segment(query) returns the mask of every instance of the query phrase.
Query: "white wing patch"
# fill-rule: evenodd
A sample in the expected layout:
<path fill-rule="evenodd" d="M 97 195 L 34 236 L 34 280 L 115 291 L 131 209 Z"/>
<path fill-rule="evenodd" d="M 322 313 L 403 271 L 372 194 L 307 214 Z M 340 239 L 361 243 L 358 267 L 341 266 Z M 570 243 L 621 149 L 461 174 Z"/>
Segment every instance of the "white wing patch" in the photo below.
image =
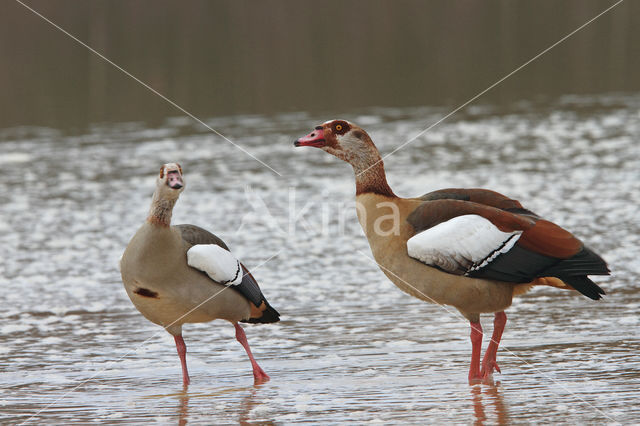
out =
<path fill-rule="evenodd" d="M 477 215 L 464 215 L 456 217 L 426 230 L 414 236 L 407 241 L 407 247 L 409 256 L 432 266 L 437 266 L 446 271 L 459 274 L 466 274 L 480 269 L 492 262 L 497 256 L 510 250 L 520 237 L 522 231 L 505 232 L 501 231 L 489 220 Z"/>
<path fill-rule="evenodd" d="M 191 247 L 187 252 L 187 261 L 188 265 L 206 273 L 209 277 L 215 281 L 225 285 L 239 285 L 242 281 L 243 275 L 240 263 L 230 252 L 215 244 L 199 244 Z"/>

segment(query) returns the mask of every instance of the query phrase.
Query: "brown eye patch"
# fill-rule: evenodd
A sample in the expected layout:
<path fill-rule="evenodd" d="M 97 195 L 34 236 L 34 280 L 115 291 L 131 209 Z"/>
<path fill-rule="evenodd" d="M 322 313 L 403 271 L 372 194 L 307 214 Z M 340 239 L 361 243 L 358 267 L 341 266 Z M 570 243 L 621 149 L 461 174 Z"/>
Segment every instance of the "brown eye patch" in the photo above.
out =
<path fill-rule="evenodd" d="M 160 170 L 160 178 L 163 178 L 164 176 L 164 165 L 163 165 Z"/>
<path fill-rule="evenodd" d="M 350 130 L 350 127 L 348 123 L 343 121 L 338 121 L 333 124 L 333 129 L 335 133 L 342 135 L 346 133 Z"/>
<path fill-rule="evenodd" d="M 181 176 L 183 173 L 182 168 L 180 164 L 177 164 L 180 174 Z"/>

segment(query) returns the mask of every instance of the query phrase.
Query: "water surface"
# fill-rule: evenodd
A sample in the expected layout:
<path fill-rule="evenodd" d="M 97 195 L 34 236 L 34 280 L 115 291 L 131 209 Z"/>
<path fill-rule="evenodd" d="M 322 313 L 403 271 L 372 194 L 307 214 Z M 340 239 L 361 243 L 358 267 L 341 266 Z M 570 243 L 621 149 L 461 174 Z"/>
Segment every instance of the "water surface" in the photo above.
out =
<path fill-rule="evenodd" d="M 25 127 L 2 130 L 0 164 L 4 181 L 0 195 L 1 292 L 0 359 L 0 421 L 10 423 L 104 422 L 129 424 L 152 421 L 202 423 L 390 422 L 419 423 L 635 423 L 640 421 L 640 300 L 638 247 L 640 191 L 640 96 L 604 95 L 595 97 L 565 97 L 546 102 L 513 104 L 506 108 L 475 106 L 439 125 L 386 160 L 389 182 L 399 195 L 408 196 L 450 186 L 491 188 L 523 201 L 525 206 L 573 231 L 610 262 L 613 276 L 597 280 L 607 292 L 606 299 L 595 302 L 570 292 L 541 288 L 517 299 L 507 313 L 509 319 L 498 358 L 503 374 L 496 374 L 496 384 L 470 387 L 466 380 L 470 349 L 468 324 L 457 312 L 421 302 L 397 290 L 371 262 L 369 248 L 355 217 L 353 173 L 347 165 L 314 149 L 293 149 L 292 141 L 329 117 L 304 113 L 222 117 L 207 122 L 278 171 L 281 177 L 186 118 L 174 118 L 154 127 L 139 122 L 94 126 L 87 134 L 71 135 L 52 128 Z M 147 214 L 157 169 L 166 161 L 181 162 L 188 185 L 175 209 L 174 222 L 198 224 L 216 232 L 252 270 L 270 301 L 283 314 L 280 324 L 245 326 L 255 356 L 273 380 L 253 387 L 250 365 L 229 324 L 222 322 L 184 326 L 192 385 L 183 392 L 179 364 L 171 336 L 143 318 L 130 303 L 120 281 L 117 262 L 128 241 Z M 383 153 L 388 153 L 447 112 L 426 108 L 353 110 L 343 115 L 367 129 Z M 491 316 L 485 316 L 485 331 L 491 331 Z"/>

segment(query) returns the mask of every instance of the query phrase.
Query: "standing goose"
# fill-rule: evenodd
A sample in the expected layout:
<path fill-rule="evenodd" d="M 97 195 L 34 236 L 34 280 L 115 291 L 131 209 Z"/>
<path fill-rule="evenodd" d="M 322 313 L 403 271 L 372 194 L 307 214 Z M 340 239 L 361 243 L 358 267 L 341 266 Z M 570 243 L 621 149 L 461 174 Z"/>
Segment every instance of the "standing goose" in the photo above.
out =
<path fill-rule="evenodd" d="M 470 321 L 472 350 L 469 378 L 470 383 L 488 379 L 495 369 L 500 371 L 496 361 L 497 350 L 506 321 L 505 309 L 511 305 L 513 296 L 524 293 L 533 286 L 542 285 L 575 290 L 596 301 L 605 292 L 586 275 L 609 275 L 609 270 L 604 260 L 569 232 L 526 209 L 517 201 L 495 192 L 482 189 L 443 189 L 415 198 L 401 198 L 395 195 L 387 182 L 381 156 L 367 133 L 352 123 L 342 120 L 333 120 L 316 127 L 313 132 L 295 141 L 294 145 L 317 147 L 351 164 L 355 173 L 357 214 L 369 242 L 374 258 L 387 277 L 402 290 L 417 298 L 434 303 L 454 306 Z M 482 330 L 479 319 L 481 313 L 495 313 L 493 335 L 480 365 Z"/>
<path fill-rule="evenodd" d="M 234 324 L 237 339 L 246 350 L 252 365 L 255 382 L 269 381 L 269 376 L 259 367 L 252 354 L 243 329 L 237 322 L 262 323 L 279 322 L 279 314 L 266 300 L 257 283 L 247 268 L 232 255 L 224 242 L 210 232 L 193 225 L 171 225 L 172 210 L 180 194 L 184 189 L 182 169 L 176 162 L 162 165 L 148 218 L 129 243 L 122 257 L 120 265 L 123 282 L 128 295 L 135 306 L 147 319 L 163 327 L 174 337 L 182 368 L 184 386 L 190 383 L 186 362 L 186 346 L 182 337 L 182 325 L 186 323 L 206 322 L 218 319 L 224 319 Z"/>

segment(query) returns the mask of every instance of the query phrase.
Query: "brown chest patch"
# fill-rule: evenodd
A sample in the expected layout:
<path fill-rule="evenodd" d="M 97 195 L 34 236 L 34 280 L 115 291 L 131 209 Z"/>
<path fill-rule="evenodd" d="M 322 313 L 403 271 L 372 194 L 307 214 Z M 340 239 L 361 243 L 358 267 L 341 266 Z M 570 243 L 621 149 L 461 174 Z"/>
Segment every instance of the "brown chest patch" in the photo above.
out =
<path fill-rule="evenodd" d="M 139 287 L 132 291 L 134 293 L 143 297 L 154 298 L 159 298 L 158 293 L 148 289 L 140 287 Z"/>

